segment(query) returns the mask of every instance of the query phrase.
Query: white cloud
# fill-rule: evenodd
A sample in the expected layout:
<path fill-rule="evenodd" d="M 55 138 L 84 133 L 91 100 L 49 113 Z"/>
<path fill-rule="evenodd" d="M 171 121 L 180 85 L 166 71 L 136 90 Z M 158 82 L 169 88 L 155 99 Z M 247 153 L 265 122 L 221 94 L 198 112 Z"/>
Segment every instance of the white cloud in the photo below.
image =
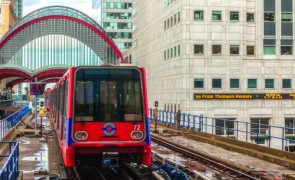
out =
<path fill-rule="evenodd" d="M 24 16 L 38 9 L 49 6 L 65 6 L 73 8 L 85 13 L 86 14 L 91 17 L 92 9 L 92 0 L 32 0 L 24 0 L 23 3 L 23 16 Z"/>

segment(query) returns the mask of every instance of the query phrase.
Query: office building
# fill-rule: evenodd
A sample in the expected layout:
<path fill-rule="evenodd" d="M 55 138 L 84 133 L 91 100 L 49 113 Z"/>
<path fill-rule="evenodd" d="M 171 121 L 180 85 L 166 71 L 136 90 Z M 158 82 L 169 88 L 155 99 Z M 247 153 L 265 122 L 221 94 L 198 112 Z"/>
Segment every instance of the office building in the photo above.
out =
<path fill-rule="evenodd" d="M 233 120 L 229 125 L 222 122 L 216 121 L 216 125 L 224 127 L 231 127 L 236 126 L 234 121 L 239 121 L 294 128 L 295 122 L 295 101 L 293 92 L 295 87 L 294 38 L 294 9 L 295 3 L 291 0 L 245 0 L 241 1 L 235 0 L 200 0 L 196 1 L 182 0 L 150 0 L 148 1 L 134 1 L 134 8 L 133 23 L 135 28 L 133 32 L 133 48 L 130 52 L 134 64 L 146 68 L 147 76 L 149 103 L 149 107 L 154 107 L 154 101 L 158 101 L 160 109 L 176 111 L 180 109 L 184 112 L 192 114 L 201 114 L 207 117 L 222 118 Z M 273 138 L 269 140 L 262 137 L 255 143 L 267 145 L 271 142 L 272 147 L 281 148 L 282 142 Z M 271 135 L 278 135 L 283 133 L 290 137 L 294 136 L 295 132 L 274 130 Z M 217 135 L 235 135 L 235 132 L 224 129 L 221 133 L 214 130 Z M 258 131 L 263 134 L 271 133 L 267 126 L 259 126 Z M 246 140 L 245 136 L 239 135 L 239 140 Z M 251 126 L 251 132 L 258 130 Z"/>
<path fill-rule="evenodd" d="M 93 16 L 100 24 L 109 34 L 113 39 L 114 41 L 121 51 L 124 51 L 132 47 L 132 0 L 93 0 L 92 2 Z"/>

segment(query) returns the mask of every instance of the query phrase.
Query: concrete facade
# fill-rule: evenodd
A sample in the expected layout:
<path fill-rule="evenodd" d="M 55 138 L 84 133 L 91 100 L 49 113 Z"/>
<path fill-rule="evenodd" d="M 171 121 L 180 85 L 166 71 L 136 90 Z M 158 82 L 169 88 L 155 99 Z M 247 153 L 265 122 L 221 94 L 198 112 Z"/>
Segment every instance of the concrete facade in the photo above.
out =
<path fill-rule="evenodd" d="M 133 64 L 146 68 L 147 76 L 149 103 L 149 107 L 154 107 L 154 101 L 159 101 L 159 109 L 176 110 L 180 108 L 183 112 L 194 114 L 202 114 L 207 117 L 224 118 L 231 118 L 241 121 L 251 122 L 251 118 L 267 118 L 269 125 L 285 126 L 285 118 L 295 118 L 295 101 L 290 99 L 266 100 L 262 99 L 242 100 L 235 99 L 229 100 L 193 100 L 194 93 L 243 93 L 247 94 L 254 93 L 293 93 L 295 85 L 294 55 L 280 55 L 280 40 L 286 38 L 281 36 L 281 1 L 276 0 L 276 36 L 264 36 L 264 1 L 246 0 L 242 1 L 236 0 L 200 0 L 196 1 L 186 0 L 167 0 L 161 1 L 152 0 L 148 1 L 134 1 L 134 15 L 133 48 L 131 52 L 133 59 Z M 275 55 L 264 55 L 264 39 L 272 38 L 276 40 Z M 221 79 L 221 88 L 212 88 L 212 82 L 214 78 Z M 203 11 L 203 20 L 194 20 L 194 11 Z M 221 11 L 221 20 L 212 20 L 212 11 Z M 203 79 L 204 88 L 195 88 L 194 83 L 195 79 Z M 230 88 L 230 79 L 239 79 L 239 88 Z M 274 88 L 265 88 L 265 79 L 274 79 Z M 291 88 L 282 88 L 282 79 L 291 79 Z M 221 45 L 221 54 L 213 54 L 212 49 L 213 45 Z M 249 88 L 248 79 L 257 79 L 257 88 Z M 231 11 L 239 12 L 239 20 L 230 20 Z M 194 45 L 203 45 L 203 53 L 199 54 L 195 52 Z M 239 46 L 238 54 L 231 53 L 230 45 Z M 254 46 L 254 55 L 247 55 L 247 46 Z M 254 21 L 247 21 L 247 13 L 254 13 Z M 280 147 L 280 143 L 275 143 L 275 147 Z M 169 28 L 166 27 L 169 20 Z M 283 133 L 278 131 L 272 133 Z"/>

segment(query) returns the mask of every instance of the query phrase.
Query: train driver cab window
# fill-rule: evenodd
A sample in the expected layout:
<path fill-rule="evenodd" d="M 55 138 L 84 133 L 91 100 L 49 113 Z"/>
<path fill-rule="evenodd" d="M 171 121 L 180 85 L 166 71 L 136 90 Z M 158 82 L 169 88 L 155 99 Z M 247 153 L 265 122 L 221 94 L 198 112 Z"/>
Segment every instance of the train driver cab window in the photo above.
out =
<path fill-rule="evenodd" d="M 93 83 L 92 81 L 88 81 L 78 80 L 77 82 L 76 80 L 75 92 L 76 90 L 75 101 L 75 121 L 93 121 Z"/>
<path fill-rule="evenodd" d="M 75 113 L 74 111 L 75 121 L 88 122 L 86 121 L 104 122 L 143 121 L 143 97 L 139 70 L 133 69 L 117 69 L 88 68 L 77 70 L 76 74 L 75 97 Z"/>

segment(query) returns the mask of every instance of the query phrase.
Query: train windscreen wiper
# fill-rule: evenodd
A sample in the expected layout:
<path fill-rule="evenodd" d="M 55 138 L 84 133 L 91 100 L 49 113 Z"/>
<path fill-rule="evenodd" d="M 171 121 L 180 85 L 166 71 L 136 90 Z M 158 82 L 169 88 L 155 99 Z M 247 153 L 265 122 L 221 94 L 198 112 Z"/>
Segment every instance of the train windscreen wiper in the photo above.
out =
<path fill-rule="evenodd" d="M 84 116 L 80 116 L 81 124 L 84 125 L 85 125 L 85 121 L 83 117 Z"/>

